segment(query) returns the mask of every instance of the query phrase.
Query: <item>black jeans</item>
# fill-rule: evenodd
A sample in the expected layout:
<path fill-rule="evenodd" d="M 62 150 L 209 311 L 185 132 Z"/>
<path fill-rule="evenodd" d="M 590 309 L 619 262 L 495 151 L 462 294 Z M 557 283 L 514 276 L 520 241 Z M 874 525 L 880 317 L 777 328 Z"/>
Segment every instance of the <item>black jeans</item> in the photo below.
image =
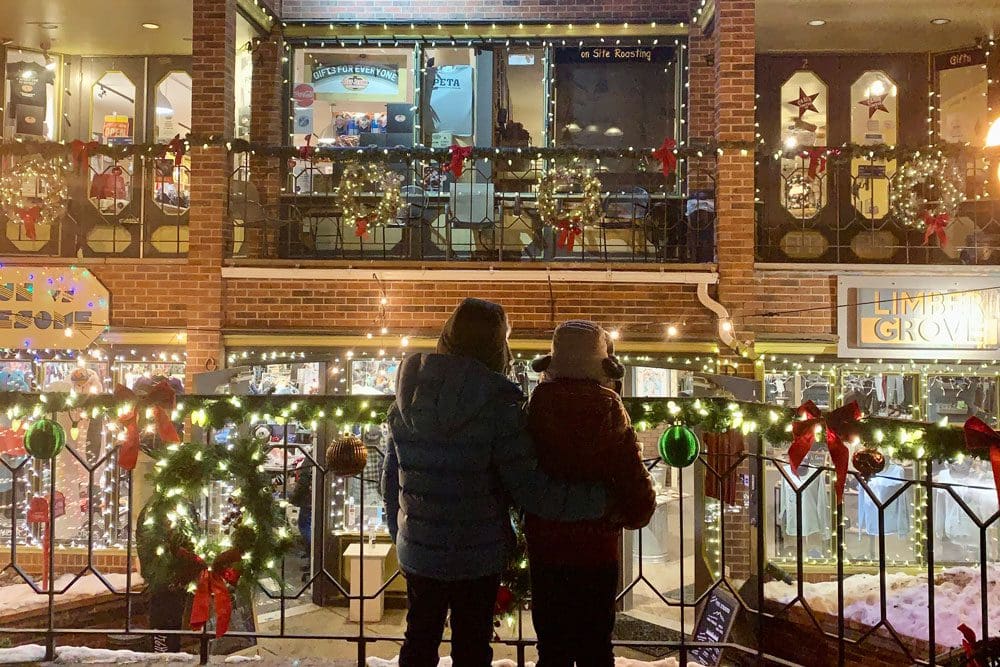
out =
<path fill-rule="evenodd" d="M 616 614 L 615 604 L 618 582 L 618 564 L 592 568 L 540 565 L 531 564 L 532 597 L 532 618 L 538 641 L 539 667 L 592 667 L 614 667 L 614 656 L 611 644 Z"/>
<path fill-rule="evenodd" d="M 399 661 L 400 667 L 437 667 L 439 659 L 438 653 L 448 610 L 451 609 L 451 622 L 452 638 L 451 655 L 454 667 L 489 667 L 492 661 L 493 615 L 499 583 L 499 575 L 464 581 L 444 581 L 407 574 L 408 611 L 405 638 Z"/>

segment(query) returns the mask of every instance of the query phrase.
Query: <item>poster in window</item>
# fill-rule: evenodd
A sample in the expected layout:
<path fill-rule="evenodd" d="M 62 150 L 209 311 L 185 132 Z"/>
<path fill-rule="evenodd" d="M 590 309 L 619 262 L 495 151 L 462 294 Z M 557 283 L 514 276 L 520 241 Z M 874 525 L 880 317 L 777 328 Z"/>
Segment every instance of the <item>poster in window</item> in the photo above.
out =
<path fill-rule="evenodd" d="M 399 362 L 395 360 L 377 359 L 363 359 L 351 361 L 351 394 L 358 395 L 391 395 L 395 393 L 395 383 Z"/>
<path fill-rule="evenodd" d="M 103 128 L 103 134 L 107 144 L 113 145 L 132 144 L 132 120 L 129 116 L 115 115 L 108 115 L 104 117 Z"/>
<path fill-rule="evenodd" d="M 634 384 L 633 389 L 634 395 L 640 397 L 668 397 L 669 369 L 646 367 L 637 367 L 633 369 Z"/>
<path fill-rule="evenodd" d="M 449 132 L 454 135 L 463 136 L 473 136 L 474 68 L 469 65 L 440 66 L 434 70 L 434 79 L 430 102 L 433 131 L 437 133 Z"/>

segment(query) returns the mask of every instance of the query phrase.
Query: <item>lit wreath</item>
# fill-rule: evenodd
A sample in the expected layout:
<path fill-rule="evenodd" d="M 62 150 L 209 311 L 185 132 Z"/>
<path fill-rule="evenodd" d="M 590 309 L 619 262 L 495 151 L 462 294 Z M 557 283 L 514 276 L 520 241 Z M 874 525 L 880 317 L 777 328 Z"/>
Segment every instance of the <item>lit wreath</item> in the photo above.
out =
<path fill-rule="evenodd" d="M 960 204 L 964 201 L 964 177 L 958 166 L 952 161 L 943 157 L 918 156 L 902 166 L 896 175 L 890 198 L 890 203 L 896 214 L 897 218 L 902 224 L 913 227 L 940 225 L 946 225 L 956 213 Z M 922 186 L 932 190 L 932 196 L 928 198 L 921 194 Z"/>
<path fill-rule="evenodd" d="M 548 171 L 539 179 L 537 201 L 541 223 L 559 231 L 557 246 L 571 252 L 577 236 L 582 234 L 583 226 L 596 224 L 601 216 L 602 207 L 600 182 L 590 169 L 572 168 L 563 167 Z M 556 195 L 558 187 L 579 184 L 581 189 L 582 203 L 578 206 L 560 212 Z"/>
<path fill-rule="evenodd" d="M 211 602 L 215 605 L 216 635 L 221 636 L 227 631 L 232 609 L 230 587 L 251 586 L 264 575 L 275 576 L 280 563 L 294 541 L 281 507 L 273 498 L 270 476 L 264 472 L 265 443 L 258 439 L 242 438 L 228 445 L 176 444 L 167 446 L 155 464 L 151 479 L 154 485 L 154 494 L 137 525 L 136 537 L 145 581 L 152 586 L 184 590 L 194 593 L 191 620 L 192 629 L 200 629 L 209 621 Z M 209 496 L 213 482 L 230 483 L 229 511 L 222 520 L 222 535 L 207 535 L 196 512 Z"/>
<path fill-rule="evenodd" d="M 35 241 L 37 224 L 54 225 L 65 215 L 68 192 L 62 158 L 50 161 L 36 158 L 21 163 L 0 178 L 0 206 L 8 218 L 24 225 L 27 238 Z M 24 184 L 33 179 L 37 187 L 36 192 L 40 196 L 30 197 L 24 194 Z"/>
<path fill-rule="evenodd" d="M 337 192 L 337 204 L 342 213 L 343 219 L 347 224 L 354 224 L 356 237 L 364 237 L 371 225 L 388 226 L 397 218 L 401 204 L 400 186 L 402 179 L 398 174 L 385 170 L 383 165 L 373 163 L 364 165 L 357 164 L 348 166 L 343 173 Z M 382 193 L 375 208 L 369 208 L 362 202 L 364 192 Z"/>

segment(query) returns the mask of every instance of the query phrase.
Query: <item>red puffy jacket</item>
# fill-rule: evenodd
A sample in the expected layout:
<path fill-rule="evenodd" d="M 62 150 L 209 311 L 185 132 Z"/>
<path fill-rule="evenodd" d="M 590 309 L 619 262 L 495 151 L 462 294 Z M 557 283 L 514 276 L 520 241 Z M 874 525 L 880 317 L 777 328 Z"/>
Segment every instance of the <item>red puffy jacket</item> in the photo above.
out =
<path fill-rule="evenodd" d="M 550 565 L 598 566 L 618 562 L 621 558 L 619 539 L 622 528 L 639 529 L 647 525 L 655 509 L 655 496 L 651 478 L 642 461 L 640 448 L 623 403 L 616 393 L 591 380 L 558 379 L 541 383 L 532 394 L 528 408 L 528 426 L 534 440 L 540 466 L 549 476 L 566 481 L 604 483 L 609 492 L 609 514 L 615 518 L 570 523 L 545 520 L 529 514 L 525 526 L 530 560 Z"/>

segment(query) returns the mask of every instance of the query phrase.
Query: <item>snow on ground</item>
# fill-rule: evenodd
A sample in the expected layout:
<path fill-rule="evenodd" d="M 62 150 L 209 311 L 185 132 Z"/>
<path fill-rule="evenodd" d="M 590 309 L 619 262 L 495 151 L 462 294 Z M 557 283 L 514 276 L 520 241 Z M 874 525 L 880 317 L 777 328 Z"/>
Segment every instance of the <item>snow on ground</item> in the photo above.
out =
<path fill-rule="evenodd" d="M 80 647 L 56 647 L 56 658 L 52 664 L 124 664 L 150 662 L 155 664 L 172 663 L 198 663 L 198 656 L 185 653 L 143 653 L 125 650 L 111 650 Z M 0 664 L 39 662 L 45 658 L 45 646 L 30 644 L 17 647 L 0 649 Z"/>
<path fill-rule="evenodd" d="M 49 600 L 46 594 L 38 594 L 28 583 L 0 586 L 0 613 L 4 613 L 47 605 Z M 75 575 L 66 574 L 60 577 L 54 582 L 55 598 L 56 603 L 63 601 L 104 594 L 111 592 L 95 574 L 89 574 L 80 578 L 66 591 L 61 593 L 73 580 Z M 124 593 L 126 585 L 126 574 L 108 574 L 104 575 L 114 592 Z M 133 589 L 144 582 L 139 574 L 133 573 L 132 578 Z"/>
<path fill-rule="evenodd" d="M 956 567 L 944 570 L 935 577 L 935 638 L 938 645 L 960 647 L 962 638 L 957 628 L 963 622 L 979 632 L 982 626 L 979 568 Z M 886 619 L 899 634 L 925 641 L 929 640 L 928 605 L 928 589 L 926 575 L 893 573 L 885 575 L 886 591 Z M 844 602 L 845 618 L 870 626 L 880 621 L 880 576 L 872 574 L 855 574 L 844 579 Z M 837 581 L 804 584 L 803 595 L 810 609 L 837 617 Z M 989 627 L 991 637 L 1000 634 L 1000 565 L 993 564 L 987 568 L 987 598 L 989 602 Z M 768 582 L 765 586 L 765 598 L 788 604 L 796 595 L 796 587 L 782 582 Z"/>

